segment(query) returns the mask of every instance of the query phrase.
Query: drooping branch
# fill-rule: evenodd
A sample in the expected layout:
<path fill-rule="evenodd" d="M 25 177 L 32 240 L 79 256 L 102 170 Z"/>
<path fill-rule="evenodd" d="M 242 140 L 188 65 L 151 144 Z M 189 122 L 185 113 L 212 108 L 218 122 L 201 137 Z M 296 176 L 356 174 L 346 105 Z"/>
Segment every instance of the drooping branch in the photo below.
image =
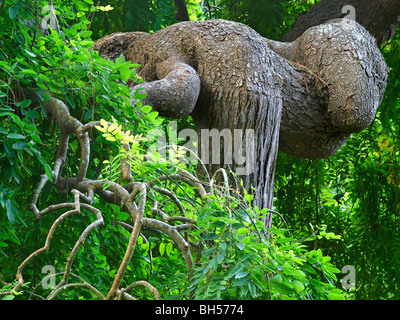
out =
<path fill-rule="evenodd" d="M 116 291 L 119 287 L 124 276 L 129 263 L 133 254 L 138 237 L 139 237 L 142 224 L 145 207 L 146 199 L 146 186 L 143 184 L 139 184 L 136 188 L 139 192 L 139 204 L 134 223 L 134 226 L 130 237 L 125 255 L 121 263 L 114 281 L 110 290 L 106 298 L 106 300 L 113 298 L 116 293 Z"/>
<path fill-rule="evenodd" d="M 69 138 L 72 133 L 76 134 L 81 150 L 81 156 L 78 174 L 77 175 L 77 182 L 81 182 L 86 175 L 89 164 L 90 146 L 88 133 L 82 129 L 82 123 L 70 115 L 68 108 L 61 100 L 52 97 L 50 100 L 44 102 L 44 108 L 47 114 L 55 119 L 60 128 L 60 135 L 58 148 L 54 163 L 52 174 L 53 183 L 57 183 L 61 175 L 65 161 L 66 161 Z M 36 205 L 40 194 L 43 188 L 49 179 L 49 178 L 45 173 L 42 177 L 34 193 L 34 195 L 30 204 L 30 208 L 38 218 L 39 211 Z"/>
<path fill-rule="evenodd" d="M 55 220 L 48 233 L 44 246 L 31 254 L 19 267 L 17 273 L 18 284 L 13 290 L 18 291 L 24 283 L 23 276 L 23 271 L 30 261 L 50 248 L 52 236 L 61 222 L 72 215 L 80 214 L 82 209 L 89 211 L 96 216 L 96 220 L 87 226 L 82 232 L 75 245 L 68 256 L 62 278 L 46 299 L 53 299 L 64 289 L 84 288 L 91 291 L 100 298 L 104 299 L 103 295 L 90 284 L 80 278 L 78 283 L 68 283 L 69 277 L 72 273 L 72 265 L 79 250 L 92 230 L 104 224 L 104 220 L 100 211 L 91 205 L 96 194 L 106 201 L 123 207 L 128 211 L 133 222 L 133 227 L 125 222 L 116 223 L 123 225 L 131 234 L 126 250 L 115 279 L 105 299 L 118 298 L 131 299 L 129 292 L 137 285 L 144 285 L 154 294 L 156 298 L 160 298 L 158 292 L 152 285 L 141 282 L 137 282 L 126 289 L 120 288 L 120 284 L 132 257 L 135 246 L 142 229 L 151 230 L 164 233 L 180 248 L 190 275 L 193 264 L 190 248 L 190 244 L 180 233 L 196 228 L 196 221 L 185 216 L 185 210 L 176 194 L 166 188 L 156 185 L 163 181 L 183 182 L 196 187 L 201 198 L 205 198 L 207 194 L 202 184 L 195 176 L 184 170 L 178 169 L 178 174 L 165 175 L 148 183 L 132 181 L 123 186 L 118 183 L 106 179 L 92 180 L 86 178 L 87 166 L 82 164 L 85 159 L 89 160 L 90 141 L 79 134 L 85 133 L 99 122 L 93 122 L 83 125 L 69 114 L 68 110 L 62 102 L 56 99 L 47 105 L 46 112 L 54 118 L 60 128 L 60 141 L 56 159 L 53 168 L 53 175 L 52 184 L 61 192 L 67 192 L 66 184 L 74 195 L 74 203 L 63 203 L 51 205 L 41 210 L 37 208 L 38 200 L 44 187 L 50 181 L 46 175 L 41 176 L 38 186 L 34 192 L 30 207 L 38 220 L 49 213 L 59 210 L 68 210 Z M 61 175 L 71 133 L 75 134 L 81 146 L 80 169 L 75 177 L 69 177 L 68 180 Z M 174 215 L 170 216 L 159 208 L 154 196 L 154 192 L 173 201 L 174 206 L 181 212 L 181 216 Z M 145 205 L 148 198 L 152 203 L 151 214 L 162 217 L 164 221 L 151 218 L 144 218 Z M 120 199 L 119 203 L 115 201 L 116 197 Z M 12 291 L 0 294 L 12 294 Z M 151 199 L 146 195 L 151 194 Z"/>
<path fill-rule="evenodd" d="M 81 213 L 81 207 L 95 214 L 97 219 L 92 223 L 82 232 L 71 253 L 67 260 L 67 263 L 63 277 L 61 281 L 55 288 L 49 297 L 51 297 L 58 289 L 66 284 L 71 271 L 72 263 L 79 249 L 84 242 L 91 231 L 97 227 L 103 225 L 104 221 L 100 211 L 92 206 L 86 204 L 80 203 L 80 192 L 76 190 L 72 190 L 74 197 L 74 203 L 65 203 L 51 206 L 40 212 L 35 216 L 40 217 L 52 211 L 63 209 L 74 208 L 66 212 L 56 219 L 50 229 L 43 247 L 35 251 L 24 260 L 18 268 L 16 277 L 18 281 L 17 285 L 14 289 L 16 292 L 24 283 L 22 272 L 26 265 L 34 258 L 43 252 L 48 251 L 50 246 L 53 235 L 58 225 L 69 216 Z"/>
<path fill-rule="evenodd" d="M 16 277 L 18 281 L 18 285 L 14 289 L 16 292 L 22 286 L 24 282 L 22 274 L 22 272 L 25 267 L 28 263 L 30 261 L 35 257 L 43 252 L 48 251 L 54 232 L 57 227 L 63 220 L 72 215 L 80 213 L 79 212 L 79 210 L 75 209 L 66 212 L 56 219 L 49 231 L 48 235 L 45 242 L 45 245 L 28 256 L 21 264 L 18 268 L 17 272 Z M 61 204 L 56 208 L 60 207 L 62 208 L 75 207 L 75 204 L 65 203 L 66 204 Z"/>
<path fill-rule="evenodd" d="M 50 294 L 46 299 L 48 300 L 52 300 L 56 298 L 58 294 L 65 290 L 69 288 L 74 288 L 78 287 L 86 289 L 94 293 L 100 300 L 104 300 L 105 297 L 102 294 L 102 293 L 93 286 L 84 280 L 79 276 L 73 273 L 70 273 L 70 276 L 75 278 L 80 282 L 74 283 L 73 283 L 59 287 L 57 290 L 53 290 Z M 41 296 L 34 293 L 37 289 L 42 283 L 39 283 L 30 294 L 39 298 L 43 299 Z M 55 277 L 62 275 L 64 273 L 56 273 L 54 274 L 50 274 L 46 276 L 48 280 Z"/>
<path fill-rule="evenodd" d="M 156 288 L 146 281 L 140 280 L 142 281 L 137 281 L 128 286 L 127 288 L 122 291 L 129 294 L 135 287 L 142 286 L 146 288 L 154 295 L 156 300 L 160 300 L 161 299 L 158 291 Z"/>
<path fill-rule="evenodd" d="M 87 204 L 83 203 L 79 203 L 79 197 L 83 195 L 78 190 L 72 190 L 72 192 L 75 196 L 77 205 L 79 211 L 82 208 L 92 213 L 96 216 L 96 220 L 89 225 L 81 234 L 78 240 L 72 250 L 68 258 L 67 257 L 67 262 L 63 276 L 63 277 L 59 284 L 55 287 L 54 291 L 66 284 L 68 281 L 69 276 L 71 272 L 72 262 L 73 262 L 78 251 L 85 241 L 89 234 L 92 230 L 103 225 L 104 221 L 101 211 Z"/>

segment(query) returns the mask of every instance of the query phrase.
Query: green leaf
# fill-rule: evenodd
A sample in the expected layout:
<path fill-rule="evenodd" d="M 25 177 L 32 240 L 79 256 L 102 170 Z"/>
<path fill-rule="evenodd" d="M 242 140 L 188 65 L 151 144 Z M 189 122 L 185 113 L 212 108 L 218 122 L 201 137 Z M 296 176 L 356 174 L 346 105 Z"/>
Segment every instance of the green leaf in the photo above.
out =
<path fill-rule="evenodd" d="M 80 34 L 81 38 L 91 37 L 90 36 L 92 35 L 92 31 L 86 30 L 88 31 L 85 31 L 81 33 Z"/>
<path fill-rule="evenodd" d="M 15 220 L 18 213 L 18 210 L 9 198 L 8 200 L 7 198 L 6 203 L 6 207 L 8 220 L 9 220 L 11 224 L 15 223 Z"/>
<path fill-rule="evenodd" d="M 230 278 L 240 272 L 243 268 L 244 267 L 240 264 L 238 264 L 234 266 L 229 272 L 227 276 L 227 278 Z"/>
<path fill-rule="evenodd" d="M 163 242 L 161 244 L 160 242 L 159 249 L 160 254 L 162 257 L 165 251 L 165 245 Z"/>
<path fill-rule="evenodd" d="M 306 274 L 300 270 L 298 270 L 294 269 L 296 270 L 291 270 L 290 273 L 293 277 L 298 278 L 305 278 L 306 276 Z"/>
<path fill-rule="evenodd" d="M 26 49 L 23 50 L 31 57 L 36 57 L 36 54 Z"/>
<path fill-rule="evenodd" d="M 189 285 L 189 288 L 191 288 L 195 286 L 207 276 L 205 274 L 201 274 L 198 278 Z"/>
<path fill-rule="evenodd" d="M 173 245 L 172 243 L 168 243 L 166 246 L 166 250 L 167 256 L 171 256 L 170 255 L 173 249 Z"/>
<path fill-rule="evenodd" d="M 330 292 L 327 296 L 329 300 L 343 300 L 345 296 L 345 295 L 340 293 Z"/>
<path fill-rule="evenodd" d="M 27 75 L 37 75 L 37 73 L 33 70 L 29 69 L 25 69 L 21 71 L 22 74 Z"/>
<path fill-rule="evenodd" d="M 155 120 L 157 117 L 159 113 L 157 112 L 150 112 L 148 115 L 150 120 Z"/>
<path fill-rule="evenodd" d="M 256 286 L 251 282 L 249 282 L 248 285 L 250 292 L 251 296 L 254 298 L 255 298 L 257 294 L 256 293 Z"/>
<path fill-rule="evenodd" d="M 215 265 L 216 261 L 216 259 L 212 259 L 214 260 L 210 260 L 212 261 L 204 268 L 203 273 L 206 274 L 208 273 L 211 268 Z"/>
<path fill-rule="evenodd" d="M 46 93 L 45 91 L 44 96 L 45 101 L 49 101 L 51 98 L 51 94 L 47 92 Z"/>
<path fill-rule="evenodd" d="M 53 182 L 53 173 L 51 168 L 49 164 L 48 163 L 44 163 L 45 168 L 45 172 L 50 181 Z"/>
<path fill-rule="evenodd" d="M 23 139 L 27 138 L 23 135 L 15 133 L 11 133 L 7 135 L 7 138 L 12 139 Z"/>
<path fill-rule="evenodd" d="M 305 287 L 304 287 L 303 283 L 297 280 L 294 280 L 292 284 L 293 284 L 294 289 L 298 292 L 299 292 L 303 291 Z"/>
<path fill-rule="evenodd" d="M 248 275 L 248 272 L 246 271 L 241 271 L 239 272 L 235 275 L 236 280 L 237 279 L 239 279 L 244 277 Z"/>
<path fill-rule="evenodd" d="M 271 280 L 271 282 L 278 283 L 282 283 L 283 280 L 281 275 L 279 274 L 275 275 Z"/>
<path fill-rule="evenodd" d="M 146 105 L 142 107 L 143 112 L 148 113 L 152 110 L 152 107 L 148 105 Z"/>
<path fill-rule="evenodd" d="M 19 245 L 21 244 L 19 239 L 14 233 L 10 233 L 9 236 L 10 236 L 10 240 L 15 243 Z"/>
<path fill-rule="evenodd" d="M 80 11 L 88 11 L 89 8 L 88 7 L 84 2 L 77 0 L 75 0 L 74 3 L 75 7 Z M 77 16 L 79 16 L 78 14 Z"/>
<path fill-rule="evenodd" d="M 32 100 L 28 99 L 23 100 L 21 102 L 21 106 L 22 108 L 26 108 L 31 104 Z"/>
<path fill-rule="evenodd" d="M 17 142 L 13 144 L 12 147 L 14 150 L 18 150 L 26 148 L 28 146 L 27 143 L 23 142 Z"/>
<path fill-rule="evenodd" d="M 275 292 L 282 294 L 287 294 L 289 295 L 294 293 L 294 290 L 290 288 L 290 287 L 283 283 L 280 283 L 274 282 L 272 283 L 271 284 L 271 289 Z"/>
<path fill-rule="evenodd" d="M 19 12 L 19 8 L 17 7 L 11 6 L 9 9 L 9 15 L 10 19 L 14 19 L 17 15 Z"/>
<path fill-rule="evenodd" d="M 145 99 L 147 95 L 144 93 L 140 93 L 140 91 L 144 89 L 141 88 L 137 89 L 134 93 L 134 98 L 140 100 L 144 99 L 144 97 Z"/>
<path fill-rule="evenodd" d="M 215 240 L 219 239 L 219 236 L 217 234 L 213 233 L 207 233 L 203 235 L 203 239 L 206 240 Z"/>
<path fill-rule="evenodd" d="M 122 78 L 125 82 L 129 80 L 131 70 L 130 72 L 130 69 L 127 67 L 123 68 L 120 71 L 121 76 Z"/>
<path fill-rule="evenodd" d="M 224 256 L 222 254 L 218 254 L 217 257 L 217 262 L 220 263 L 224 260 Z"/>

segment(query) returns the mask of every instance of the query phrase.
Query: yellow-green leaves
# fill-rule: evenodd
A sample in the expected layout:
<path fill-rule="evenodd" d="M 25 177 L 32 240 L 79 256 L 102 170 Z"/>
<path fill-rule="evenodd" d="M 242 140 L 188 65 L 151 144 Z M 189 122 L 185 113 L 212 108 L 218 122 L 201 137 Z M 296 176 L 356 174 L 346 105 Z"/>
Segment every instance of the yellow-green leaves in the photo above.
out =
<path fill-rule="evenodd" d="M 103 119 L 101 119 L 100 122 L 101 126 L 96 125 L 95 128 L 102 132 L 107 132 L 107 128 L 108 126 L 107 122 Z"/>
<path fill-rule="evenodd" d="M 140 141 L 144 141 L 146 139 L 140 135 L 132 136 L 130 130 L 125 131 L 127 132 L 122 131 L 122 126 L 117 123 L 114 118 L 114 122 L 110 124 L 103 119 L 100 120 L 100 125 L 96 125 L 95 128 L 102 132 L 104 137 L 109 141 L 117 141 L 123 144 L 131 144 L 134 146 L 138 145 Z"/>
<path fill-rule="evenodd" d="M 95 125 L 95 128 L 101 132 L 103 137 L 107 140 L 118 144 L 118 152 L 115 156 L 111 156 L 109 160 L 104 160 L 102 163 L 106 165 L 105 170 L 108 180 L 115 181 L 121 177 L 126 180 L 129 179 L 131 168 L 137 164 L 138 159 L 141 159 L 140 152 L 140 143 L 145 140 L 141 134 L 133 136 L 130 130 L 124 131 L 122 130 L 122 126 L 118 124 L 116 120 L 113 117 L 113 122 L 109 123 L 103 119 L 100 120 L 100 125 Z"/>

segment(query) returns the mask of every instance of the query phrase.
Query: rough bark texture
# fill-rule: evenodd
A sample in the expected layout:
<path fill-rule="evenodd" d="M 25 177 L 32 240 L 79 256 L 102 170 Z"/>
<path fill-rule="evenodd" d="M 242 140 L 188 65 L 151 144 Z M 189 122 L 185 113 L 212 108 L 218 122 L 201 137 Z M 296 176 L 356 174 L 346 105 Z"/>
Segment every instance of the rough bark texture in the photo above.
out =
<path fill-rule="evenodd" d="M 314 83 L 307 84 L 308 103 L 299 103 L 293 94 L 292 90 L 288 91 L 289 98 L 284 102 L 281 129 L 280 149 L 293 156 L 312 159 L 323 158 L 331 156 L 341 147 L 351 134 L 363 130 L 373 122 L 377 110 L 382 100 L 386 86 L 388 69 L 382 56 L 377 48 L 375 39 L 360 25 L 349 26 L 344 20 L 337 19 L 309 29 L 294 42 L 286 44 L 271 42 L 271 47 L 283 56 L 299 65 L 304 66 L 303 74 L 307 72 L 316 76 Z"/>
<path fill-rule="evenodd" d="M 329 20 L 347 16 L 347 12 L 342 12 L 343 7 L 350 5 L 355 7 L 356 21 L 366 28 L 377 41 L 379 45 L 393 37 L 400 23 L 400 0 L 324 0 L 314 6 L 308 11 L 298 17 L 292 29 L 283 39 L 283 41 L 293 41 L 311 27 L 319 25 Z"/>
<path fill-rule="evenodd" d="M 221 20 L 210 20 L 201 22 L 182 22 L 152 34 L 138 33 L 119 33 L 104 37 L 96 42 L 95 47 L 103 56 L 114 59 L 122 53 L 128 59 L 142 65 L 140 72 L 146 82 L 141 86 L 148 94 L 147 102 L 164 115 L 179 117 L 191 114 L 198 126 L 200 133 L 202 129 L 254 129 L 254 168 L 244 179 L 246 188 L 255 187 L 255 203 L 261 207 L 272 207 L 275 162 L 280 138 L 280 147 L 286 152 L 297 157 L 318 158 L 330 156 L 338 150 L 352 133 L 363 129 L 372 122 L 383 95 L 387 79 L 387 68 L 374 40 L 364 28 L 358 24 L 349 29 L 343 20 L 336 20 L 307 30 L 301 37 L 290 43 L 275 42 L 264 38 L 250 28 L 242 24 Z"/>

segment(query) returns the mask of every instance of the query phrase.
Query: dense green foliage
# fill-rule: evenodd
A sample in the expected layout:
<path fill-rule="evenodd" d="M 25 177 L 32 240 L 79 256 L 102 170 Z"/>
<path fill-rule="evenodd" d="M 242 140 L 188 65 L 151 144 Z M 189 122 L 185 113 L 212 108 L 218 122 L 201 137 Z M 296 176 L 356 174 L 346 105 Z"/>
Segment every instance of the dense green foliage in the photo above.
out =
<path fill-rule="evenodd" d="M 329 299 L 398 299 L 400 244 L 399 229 L 400 107 L 398 90 L 400 74 L 400 35 L 383 46 L 382 51 L 391 70 L 389 87 L 375 122 L 370 128 L 352 137 L 333 158 L 315 161 L 299 160 L 280 154 L 277 161 L 275 211 L 272 230 L 265 230 L 254 216 L 266 213 L 250 209 L 248 194 L 244 199 L 228 195 L 224 189 L 217 190 L 202 203 L 190 185 L 171 180 L 162 182 L 163 189 L 173 190 L 184 206 L 186 216 L 197 220 L 197 227 L 186 234 L 198 250 L 193 250 L 195 265 L 190 277 L 178 246 L 165 235 L 147 230 L 140 236 L 122 285 L 127 286 L 134 281 L 145 279 L 157 288 L 162 298 L 177 299 Z M 147 131 L 165 129 L 165 120 L 139 101 L 143 95 L 135 94 L 136 106 L 131 108 L 129 84 L 140 80 L 135 71 L 135 65 L 120 58 L 114 63 L 103 59 L 91 50 L 92 40 L 112 32 L 137 30 L 154 31 L 176 22 L 173 1 L 128 0 L 102 1 L 96 10 L 92 0 L 54 1 L 60 33 L 50 28 L 43 34 L 39 26 L 44 15 L 51 18 L 49 10 L 40 11 L 49 1 L 6 0 L 0 6 L 0 278 L 0 292 L 12 289 L 17 268 L 27 256 L 42 246 L 56 216 L 47 215 L 37 222 L 28 207 L 41 173 L 50 176 L 60 132 L 53 120 L 48 118 L 42 108 L 31 108 L 33 102 L 23 95 L 22 88 L 32 88 L 41 105 L 52 96 L 64 100 L 72 115 L 84 123 L 103 119 L 115 124 L 111 131 L 106 125 L 90 132 L 92 153 L 87 177 L 94 178 L 100 165 L 106 166 L 100 177 L 120 182 L 122 177 L 116 168 L 121 158 L 127 158 L 120 140 L 128 136 L 118 135 L 116 129 L 146 136 Z M 94 229 L 79 252 L 72 271 L 104 293 L 109 289 L 125 251 L 130 232 L 113 222 L 130 219 L 126 211 L 97 198 L 94 204 L 102 210 L 106 224 L 100 229 Z M 314 1 L 248 0 L 193 1 L 187 1 L 191 19 L 226 18 L 246 23 L 268 38 L 280 39 L 300 12 L 307 10 Z M 14 296 L 18 299 L 35 298 L 29 292 L 46 297 L 49 292 L 38 286 L 43 279 L 42 266 L 51 264 L 58 273 L 64 270 L 66 259 L 77 238 L 93 218 L 87 213 L 64 222 L 54 235 L 49 253 L 36 257 L 25 269 L 25 294 Z M 133 180 L 149 182 L 161 174 L 172 175 L 180 168 L 196 174 L 196 170 L 185 165 L 173 166 L 167 162 L 142 162 L 138 155 L 144 152 L 150 142 L 137 137 L 129 142 Z M 72 194 L 61 194 L 48 183 L 42 193 L 39 203 L 41 207 L 72 200 Z M 71 139 L 64 175 L 74 177 L 78 171 L 80 150 L 77 140 Z M 345 264 L 356 267 L 356 290 L 342 292 L 340 284 L 340 270 Z M 92 299 L 96 297 L 89 290 L 67 290 L 58 299 Z M 167 213 L 176 211 L 176 204 L 157 194 L 155 199 L 165 203 L 163 210 Z M 143 299 L 154 298 L 148 291 L 136 287 L 131 295 Z M 189 117 L 177 123 L 181 127 L 193 126 Z M 274 236 L 265 238 L 267 232 Z"/>
<path fill-rule="evenodd" d="M 280 40 L 285 33 L 289 31 L 296 18 L 301 12 L 306 11 L 316 1 L 278 0 L 260 0 L 256 1 L 242 0 L 237 1 L 227 0 L 218 0 L 216 6 L 210 8 L 206 17 L 211 18 L 219 18 L 231 20 L 244 23 L 254 29 L 262 35 L 274 40 Z"/>

